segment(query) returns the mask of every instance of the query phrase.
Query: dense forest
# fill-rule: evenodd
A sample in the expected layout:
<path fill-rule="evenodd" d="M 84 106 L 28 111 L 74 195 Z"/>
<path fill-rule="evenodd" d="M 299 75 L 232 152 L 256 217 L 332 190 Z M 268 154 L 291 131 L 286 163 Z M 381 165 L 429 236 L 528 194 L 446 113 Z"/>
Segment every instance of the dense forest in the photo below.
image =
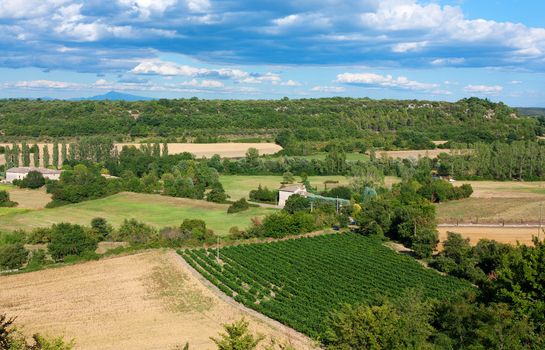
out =
<path fill-rule="evenodd" d="M 476 98 L 463 99 L 455 103 L 420 101 L 380 100 L 345 98 L 258 100 L 203 100 L 193 99 L 183 99 L 130 102 L 118 101 L 51 101 L 12 99 L 0 100 L 0 137 L 7 141 L 22 137 L 46 139 L 50 137 L 68 138 L 86 135 L 111 135 L 121 140 L 133 137 L 158 137 L 173 140 L 185 137 L 227 140 L 237 137 L 265 137 L 272 139 L 282 131 L 290 131 L 297 142 L 364 139 L 368 147 L 420 148 L 425 147 L 434 147 L 430 140 L 445 140 L 468 143 L 481 142 L 527 140 L 543 134 L 544 128 L 541 119 L 520 117 L 517 111 L 502 103 L 496 103 Z"/>

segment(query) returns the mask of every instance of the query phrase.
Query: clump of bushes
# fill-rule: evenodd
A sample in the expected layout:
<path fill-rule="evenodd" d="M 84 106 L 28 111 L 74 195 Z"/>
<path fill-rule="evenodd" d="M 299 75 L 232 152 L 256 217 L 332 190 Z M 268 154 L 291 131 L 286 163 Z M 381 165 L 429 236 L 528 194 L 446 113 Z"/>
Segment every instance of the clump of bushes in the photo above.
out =
<path fill-rule="evenodd" d="M 8 244 L 0 245 L 0 270 L 12 270 L 19 269 L 28 261 L 29 252 L 22 243 L 15 243 L 13 244 Z"/>
<path fill-rule="evenodd" d="M 212 185 L 212 189 L 208 192 L 206 196 L 206 200 L 210 202 L 221 203 L 225 203 L 229 197 L 226 193 L 224 189 L 222 184 L 219 182 L 217 182 Z"/>
<path fill-rule="evenodd" d="M 245 198 L 242 198 L 232 203 L 229 207 L 227 211 L 227 213 L 232 214 L 230 213 L 235 213 L 247 210 L 250 206 L 248 202 L 247 202 Z"/>
<path fill-rule="evenodd" d="M 470 197 L 473 192 L 472 186 L 469 184 L 464 184 L 458 187 L 453 186 L 452 184 L 446 181 L 442 180 L 431 180 L 431 182 L 425 184 L 418 190 L 418 194 L 429 200 L 433 203 L 446 202 L 444 201 L 456 200 Z"/>
<path fill-rule="evenodd" d="M 45 179 L 41 173 L 37 171 L 31 171 L 21 180 L 15 180 L 14 179 L 13 184 L 21 188 L 25 188 L 34 189 L 40 188 L 44 186 L 46 182 Z"/>
<path fill-rule="evenodd" d="M 66 223 L 61 223 L 52 226 L 51 231 L 51 240 L 48 246 L 49 253 L 55 261 L 63 261 L 66 256 L 78 256 L 85 252 L 94 252 L 97 247 L 97 241 L 88 230 L 82 226 Z"/>
<path fill-rule="evenodd" d="M 275 213 L 265 217 L 261 225 L 255 225 L 249 229 L 248 236 L 281 238 L 290 235 L 301 234 L 314 231 L 317 227 L 314 215 L 304 212 L 298 212 L 294 214 L 290 214 L 286 212 L 283 211 Z"/>
<path fill-rule="evenodd" d="M 4 191 L 0 191 L 0 207 L 13 207 L 19 204 L 10 200 L 10 197 L 8 192 L 3 190 Z"/>
<path fill-rule="evenodd" d="M 278 191 L 276 190 L 270 190 L 266 187 L 262 187 L 260 184 L 256 190 L 251 190 L 249 193 L 249 197 L 251 201 L 266 203 L 272 204 L 276 204 L 277 199 L 278 195 Z"/>

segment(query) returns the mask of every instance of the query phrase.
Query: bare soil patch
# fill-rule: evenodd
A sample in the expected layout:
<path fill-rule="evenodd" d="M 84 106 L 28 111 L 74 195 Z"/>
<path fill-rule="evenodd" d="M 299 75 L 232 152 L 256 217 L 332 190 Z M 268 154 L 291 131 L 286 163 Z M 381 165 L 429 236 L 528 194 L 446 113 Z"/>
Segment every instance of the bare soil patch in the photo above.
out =
<path fill-rule="evenodd" d="M 27 189 L 22 189 L 14 187 L 14 188 L 9 190 L 10 199 L 18 203 L 17 208 L 36 209 L 40 209 L 45 207 L 45 205 L 51 201 L 51 195 L 46 193 L 45 187 L 38 189 L 33 190 Z"/>
<path fill-rule="evenodd" d="M 284 334 L 221 300 L 205 287 L 180 264 L 174 251 L 149 251 L 144 253 L 108 259 L 60 268 L 9 276 L 0 276 L 0 309 L 11 315 L 17 315 L 25 333 L 39 332 L 52 335 L 62 335 L 76 340 L 77 349 L 171 349 L 188 341 L 193 349 L 215 349 L 210 337 L 222 332 L 222 323 L 229 323 L 244 317 L 250 321 L 253 330 L 286 342 L 289 340 Z M 311 345 L 294 342 L 291 343 L 298 349 L 309 349 Z"/>

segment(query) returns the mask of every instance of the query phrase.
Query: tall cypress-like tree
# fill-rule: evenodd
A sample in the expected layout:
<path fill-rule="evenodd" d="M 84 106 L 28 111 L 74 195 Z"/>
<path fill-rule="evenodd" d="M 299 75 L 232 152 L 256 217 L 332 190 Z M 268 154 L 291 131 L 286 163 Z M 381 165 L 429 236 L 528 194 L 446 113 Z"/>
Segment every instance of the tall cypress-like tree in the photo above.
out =
<path fill-rule="evenodd" d="M 160 152 L 161 146 L 160 148 L 160 143 L 156 142 L 153 146 L 153 150 L 152 154 L 154 158 L 159 158 L 160 156 Z"/>
<path fill-rule="evenodd" d="M 4 152 L 6 163 L 6 169 L 9 169 L 13 167 L 13 163 L 12 159 L 11 150 L 9 146 L 6 146 L 5 149 L 5 154 Z"/>
<path fill-rule="evenodd" d="M 47 144 L 43 146 L 43 166 L 46 168 L 48 168 L 50 164 L 50 156 L 48 146 Z"/>
<path fill-rule="evenodd" d="M 26 142 L 22 142 L 22 147 L 21 145 L 22 153 L 22 162 L 24 167 L 29 167 L 30 165 L 30 150 L 28 145 Z"/>
<path fill-rule="evenodd" d="M 53 144 L 52 157 L 52 165 L 56 168 L 54 169 L 58 169 L 59 165 L 59 146 L 58 142 L 55 141 Z"/>
<path fill-rule="evenodd" d="M 162 156 L 164 157 L 168 156 L 168 143 L 166 141 L 163 143 Z"/>
<path fill-rule="evenodd" d="M 67 144 L 63 142 L 62 144 L 61 151 L 61 165 L 68 159 L 67 150 Z"/>
<path fill-rule="evenodd" d="M 76 159 L 76 145 L 74 143 L 70 143 L 68 153 L 69 153 L 68 158 L 71 161 L 75 161 Z"/>
<path fill-rule="evenodd" d="M 12 160 L 14 168 L 15 167 L 19 167 L 20 163 L 20 149 L 18 144 L 14 143 L 13 143 L 11 151 Z"/>
<path fill-rule="evenodd" d="M 34 144 L 32 148 L 33 150 L 33 163 L 34 167 L 39 167 L 40 163 L 40 150 L 38 145 L 36 144 Z"/>

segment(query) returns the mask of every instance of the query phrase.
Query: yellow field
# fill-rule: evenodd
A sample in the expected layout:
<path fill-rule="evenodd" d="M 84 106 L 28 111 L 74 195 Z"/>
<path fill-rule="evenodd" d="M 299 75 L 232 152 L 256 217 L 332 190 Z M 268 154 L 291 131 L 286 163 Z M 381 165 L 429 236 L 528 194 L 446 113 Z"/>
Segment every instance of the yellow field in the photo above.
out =
<path fill-rule="evenodd" d="M 428 157 L 433 158 L 437 157 L 441 153 L 450 153 L 450 149 L 435 149 L 431 150 L 409 150 L 387 151 L 381 151 L 377 152 L 377 157 L 381 157 L 384 154 L 392 158 L 397 158 L 404 159 L 409 158 Z"/>
<path fill-rule="evenodd" d="M 246 152 L 250 148 L 256 148 L 261 155 L 274 154 L 282 149 L 280 146 L 273 143 L 216 143 L 206 144 L 184 143 L 169 143 L 168 146 L 169 150 L 169 154 L 177 154 L 187 152 L 194 154 L 197 158 L 204 157 L 210 157 L 215 154 L 219 154 L 221 157 L 230 158 L 244 157 Z M 133 145 L 138 147 L 141 144 L 131 143 L 118 143 L 116 145 L 119 150 L 125 145 Z M 40 159 L 43 159 L 42 154 L 43 147 L 46 143 L 38 143 L 40 150 Z M 0 165 L 5 164 L 5 159 L 4 155 L 0 155 Z M 48 145 L 50 156 L 52 155 L 53 145 L 49 143 Z M 0 143 L 0 146 L 11 146 L 11 144 L 3 143 L 5 144 Z M 32 154 L 31 156 L 31 164 L 33 161 Z M 61 150 L 61 149 L 59 144 L 59 155 Z"/>
<path fill-rule="evenodd" d="M 294 334 L 289 336 L 278 328 L 255 317 L 218 297 L 187 270 L 180 262 L 180 258 L 174 251 L 149 251 L 144 253 L 96 261 L 65 267 L 9 276 L 0 276 L 0 310 L 12 316 L 18 316 L 17 321 L 23 328 L 24 333 L 29 334 L 36 332 L 52 335 L 62 335 L 76 340 L 77 349 L 171 349 L 188 341 L 191 349 L 216 349 L 209 337 L 222 332 L 222 323 L 231 323 L 243 317 L 251 323 L 252 330 L 294 345 L 298 349 L 310 349 L 309 341 Z"/>
<path fill-rule="evenodd" d="M 472 245 L 476 245 L 480 239 L 484 239 L 495 240 L 502 243 L 515 244 L 518 242 L 527 245 L 532 245 L 532 237 L 538 235 L 538 228 L 534 228 L 516 227 L 512 228 L 506 227 L 439 227 L 438 230 L 440 234 L 439 238 L 441 242 L 447 239 L 447 232 L 453 232 L 461 234 L 464 238 L 469 238 Z M 540 232 L 540 238 L 543 239 L 544 235 Z"/>

